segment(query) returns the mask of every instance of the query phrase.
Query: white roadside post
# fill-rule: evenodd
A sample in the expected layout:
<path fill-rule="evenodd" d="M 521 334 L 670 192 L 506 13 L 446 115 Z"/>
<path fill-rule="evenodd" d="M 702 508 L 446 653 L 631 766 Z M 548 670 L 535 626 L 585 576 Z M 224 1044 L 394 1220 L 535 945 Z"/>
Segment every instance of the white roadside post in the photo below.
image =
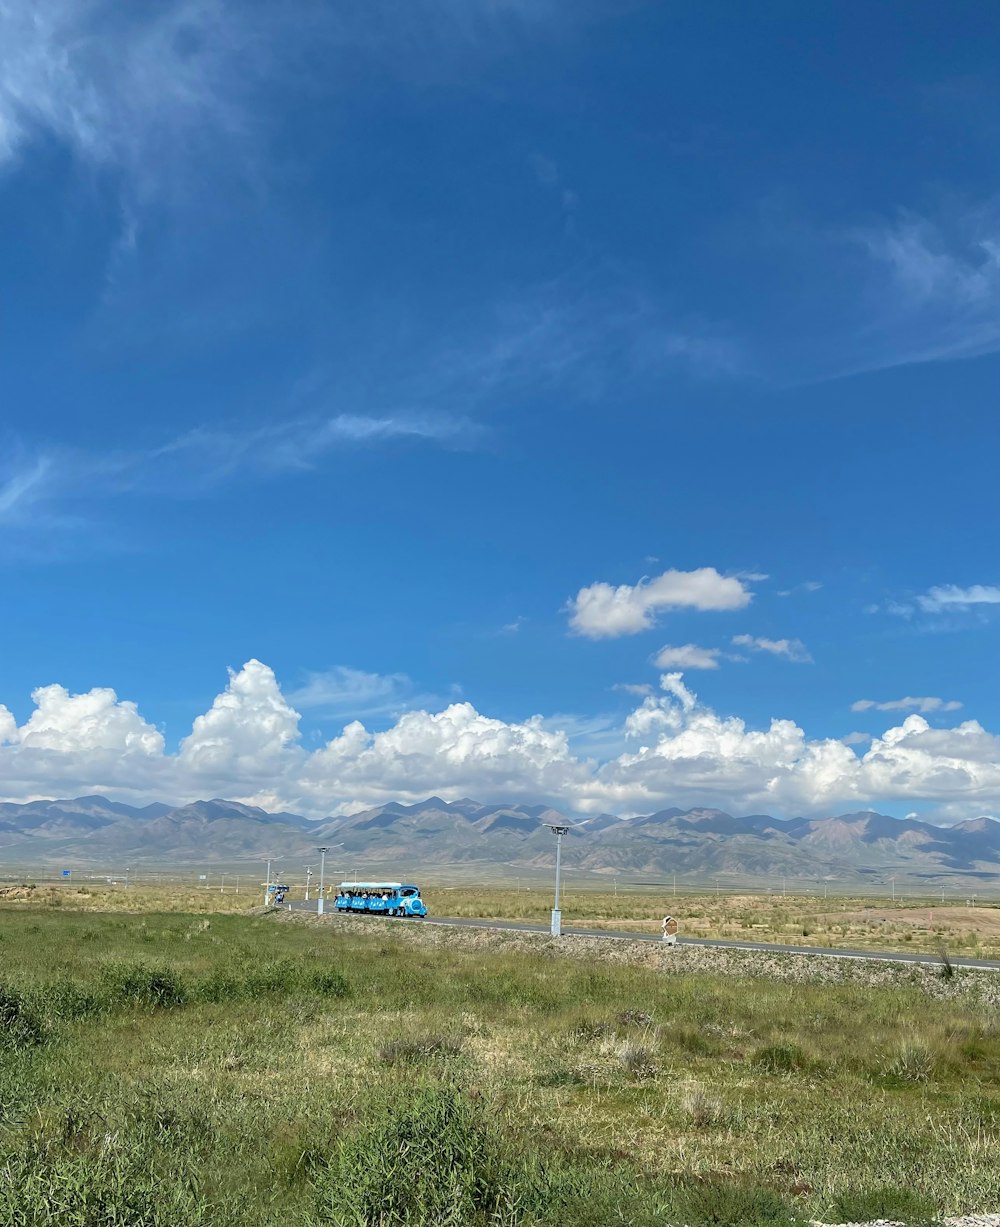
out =
<path fill-rule="evenodd" d="M 663 917 L 662 926 L 662 939 L 668 946 L 673 947 L 677 944 L 678 922 L 669 914 Z"/>
<path fill-rule="evenodd" d="M 317 911 L 319 915 L 324 913 L 324 888 L 325 866 L 325 854 L 329 849 L 325 846 L 317 848 L 321 855 L 321 862 L 320 869 Z"/>
<path fill-rule="evenodd" d="M 551 825 L 550 828 L 556 836 L 557 844 L 555 878 L 555 892 L 554 905 L 551 915 L 551 935 L 557 937 L 561 936 L 560 885 L 561 857 L 561 839 L 569 830 L 568 826 Z"/>

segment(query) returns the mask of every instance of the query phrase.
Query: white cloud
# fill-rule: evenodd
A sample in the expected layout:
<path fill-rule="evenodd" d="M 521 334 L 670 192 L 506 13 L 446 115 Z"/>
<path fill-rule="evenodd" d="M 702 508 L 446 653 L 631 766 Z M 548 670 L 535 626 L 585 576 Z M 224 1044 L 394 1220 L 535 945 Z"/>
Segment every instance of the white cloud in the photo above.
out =
<path fill-rule="evenodd" d="M 751 602 L 752 595 L 739 578 L 723 576 L 712 566 L 689 571 L 669 570 L 652 579 L 644 578 L 635 585 L 614 586 L 600 581 L 582 589 L 567 605 L 572 631 L 590 638 L 613 637 L 637 633 L 654 626 L 657 613 L 670 609 L 729 610 L 744 608 Z"/>
<path fill-rule="evenodd" d="M 706 648 L 691 644 L 677 646 L 667 645 L 660 650 L 654 659 L 656 666 L 663 669 L 679 669 L 710 670 L 717 669 L 721 651 L 714 648 Z"/>
<path fill-rule="evenodd" d="M 443 415 L 400 414 L 383 416 L 365 416 L 345 413 L 327 417 L 294 418 L 270 422 L 246 429 L 197 428 L 145 454 L 121 458 L 122 481 L 131 486 L 147 487 L 151 480 L 172 488 L 179 481 L 187 485 L 211 485 L 240 474 L 252 474 L 307 471 L 316 467 L 330 452 L 348 447 L 379 444 L 406 439 L 456 445 L 467 445 L 482 434 L 482 428 L 466 420 Z"/>
<path fill-rule="evenodd" d="M 62 686 L 54 684 L 37 688 L 31 695 L 36 707 L 29 719 L 17 732 L 17 741 L 25 748 L 71 752 L 136 751 L 148 755 L 160 754 L 164 748 L 163 734 L 140 718 L 135 703 L 119 702 L 114 691 L 107 688 L 96 688 L 80 695 L 72 695 Z"/>
<path fill-rule="evenodd" d="M 52 474 L 52 460 L 46 456 L 39 456 L 29 461 L 8 467 L 5 474 L 0 477 L 0 524 L 8 524 L 31 516 L 33 507 L 48 494 Z"/>
<path fill-rule="evenodd" d="M 776 595 L 780 597 L 789 597 L 799 592 L 812 593 L 823 589 L 823 583 L 816 581 L 805 581 L 791 588 L 777 591 Z"/>
<path fill-rule="evenodd" d="M 953 611 L 963 611 L 977 605 L 1000 605 L 1000 586 L 976 584 L 965 588 L 954 585 L 945 585 L 933 587 L 926 593 L 917 597 L 917 603 L 924 612 L 937 613 Z"/>
<path fill-rule="evenodd" d="M 392 799 L 412 801 L 433 793 L 490 800 L 533 799 L 578 812 L 610 810 L 630 814 L 670 805 L 707 805 L 790 814 L 905 803 L 945 819 L 973 816 L 994 807 L 1000 787 L 1000 738 L 971 719 L 953 728 L 934 729 L 917 713 L 872 739 L 864 753 L 851 748 L 862 739 L 810 739 L 794 721 L 777 718 L 761 729 L 702 705 L 677 672 L 662 675 L 660 696 L 647 695 L 618 729 L 608 718 L 534 717 L 508 723 L 479 713 L 470 703 L 450 703 L 440 711 L 410 710 L 383 732 L 372 732 L 356 720 L 319 748 L 308 752 L 300 743 L 298 714 L 268 667 L 253 659 L 237 672 L 173 754 L 166 752 L 162 733 L 143 719 L 134 705 L 102 687 L 77 696 L 54 684 L 34 691 L 35 710 L 19 728 L 7 708 L 0 706 L 0 780 L 7 799 L 100 792 L 136 801 L 216 795 L 318 815 Z M 573 742 L 595 753 L 583 758 Z"/>
<path fill-rule="evenodd" d="M 193 781 L 218 779 L 228 776 L 250 782 L 270 779 L 285 772 L 290 761 L 298 762 L 302 753 L 297 746 L 299 716 L 282 695 L 272 670 L 257 660 L 249 660 L 239 672 L 231 671 L 227 689 L 215 698 L 211 710 L 195 719 L 191 734 L 180 743 L 178 763 Z"/>
<path fill-rule="evenodd" d="M 862 232 L 856 237 L 887 278 L 873 289 L 873 304 L 876 314 L 867 331 L 873 339 L 881 335 L 885 348 L 877 364 L 884 365 L 974 357 L 1000 348 L 1000 222 L 995 201 L 938 223 L 913 214 L 904 214 L 893 224 Z"/>
<path fill-rule="evenodd" d="M 612 686 L 612 690 L 638 697 L 644 697 L 653 693 L 653 687 L 648 683 L 637 684 L 635 683 L 617 683 Z"/>
<path fill-rule="evenodd" d="M 871 734 L 867 734 L 859 731 L 854 731 L 838 739 L 845 745 L 850 746 L 864 744 L 869 744 L 872 740 Z"/>
<path fill-rule="evenodd" d="M 337 665 L 330 670 L 307 673 L 305 683 L 288 694 L 288 701 L 297 710 L 356 717 L 379 715 L 397 715 L 412 708 L 436 704 L 443 701 L 432 695 L 419 693 L 411 678 L 404 673 L 380 674 Z"/>
<path fill-rule="evenodd" d="M 231 482 L 257 480 L 318 470 L 334 451 L 379 447 L 402 441 L 464 449 L 472 446 L 486 434 L 483 428 L 467 420 L 446 415 L 404 414 L 369 416 L 344 413 L 326 417 L 294 417 L 238 429 L 196 429 L 166 443 L 144 451 L 95 453 L 64 450 L 30 457 L 20 453 L 0 469 L 0 524 L 9 530 L 0 539 L 0 552 L 11 553 L 30 546 L 36 557 L 55 554 L 62 539 L 70 536 L 78 545 L 85 530 L 89 547 L 99 538 L 92 528 L 96 505 L 132 495 L 169 498 L 196 497 Z"/>
<path fill-rule="evenodd" d="M 915 711 L 924 713 L 957 711 L 962 707 L 962 702 L 954 700 L 947 700 L 932 696 L 917 697 L 907 696 L 901 699 L 881 702 L 865 699 L 854 702 L 851 706 L 851 710 L 857 713 L 873 710 L 882 712 L 901 711 Z"/>
<path fill-rule="evenodd" d="M 107 0 L 5 0 L 0 6 L 0 160 L 12 158 L 41 133 L 55 138 L 89 164 L 114 167 L 126 175 L 133 195 L 175 191 L 178 165 L 203 157 L 248 157 L 266 129 L 261 99 L 276 82 L 301 80 L 311 72 L 314 86 L 340 82 L 338 59 L 369 57 L 383 69 L 394 61 L 400 73 L 411 74 L 420 48 L 436 67 L 447 61 L 446 47 L 465 54 L 472 45 L 492 54 L 505 27 L 536 26 L 555 17 L 554 6 L 532 0 L 413 0 L 403 9 L 387 0 L 370 0 L 364 5 L 328 5 L 305 0 L 295 6 L 294 20 L 278 7 L 227 0 L 159 0 L 152 5 L 130 6 Z"/>
<path fill-rule="evenodd" d="M 732 638 L 732 643 L 737 646 L 745 647 L 754 652 L 762 652 L 781 657 L 797 663 L 811 663 L 812 659 L 804 644 L 799 639 L 787 639 L 773 640 L 766 638 L 752 636 L 748 634 L 742 634 Z"/>

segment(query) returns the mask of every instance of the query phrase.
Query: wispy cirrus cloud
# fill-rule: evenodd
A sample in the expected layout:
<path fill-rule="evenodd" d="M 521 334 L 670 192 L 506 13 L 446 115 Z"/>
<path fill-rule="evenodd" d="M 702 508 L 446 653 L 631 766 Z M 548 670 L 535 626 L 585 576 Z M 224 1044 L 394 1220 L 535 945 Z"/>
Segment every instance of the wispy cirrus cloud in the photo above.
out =
<path fill-rule="evenodd" d="M 288 699 L 298 710 L 352 719 L 388 715 L 397 716 L 406 711 L 419 707 L 440 704 L 458 697 L 461 688 L 452 686 L 448 700 L 420 690 L 406 673 L 379 674 L 344 666 L 337 666 L 329 670 L 308 672 L 303 684 L 289 693 Z"/>
<path fill-rule="evenodd" d="M 221 153 L 252 161 L 268 130 L 264 101 L 281 83 L 306 80 L 315 91 L 334 91 L 344 76 L 334 70 L 347 57 L 368 56 L 382 66 L 395 63 L 399 72 L 411 72 L 415 52 L 433 50 L 435 66 L 460 65 L 471 47 L 495 55 L 506 45 L 504 35 L 523 29 L 562 29 L 566 15 L 553 1 L 527 0 L 413 0 L 402 8 L 386 0 L 330 5 L 317 0 L 297 0 L 292 12 L 253 0 L 159 0 L 157 4 L 124 6 L 109 0 L 5 0 L 0 7 L 0 159 L 12 159 L 41 134 L 57 139 L 83 161 L 123 171 L 129 193 L 142 198 L 177 183 L 176 168 Z M 597 0 L 587 0 L 576 16 L 580 21 L 606 7 Z"/>
<path fill-rule="evenodd" d="M 795 663 L 812 663 L 812 657 L 800 639 L 785 638 L 777 640 L 745 634 L 734 636 L 731 641 L 733 645 L 745 648 L 753 652 L 762 653 L 784 658 Z"/>
<path fill-rule="evenodd" d="M 0 471 L 0 524 L 10 524 L 28 517 L 39 502 L 44 501 L 50 489 L 54 466 L 50 457 L 42 455 L 26 460 L 22 458 L 9 461 Z"/>
<path fill-rule="evenodd" d="M 857 713 L 869 711 L 889 712 L 898 711 L 911 711 L 925 714 L 936 712 L 952 712 L 961 709 L 962 703 L 956 700 L 947 700 L 934 696 L 906 696 L 900 699 L 880 702 L 867 699 L 859 700 L 851 704 L 851 711 Z"/>
<path fill-rule="evenodd" d="M 928 613 L 937 613 L 953 611 L 964 611 L 977 606 L 1000 605 L 1000 585 L 991 585 L 975 584 L 965 588 L 951 584 L 933 587 L 916 598 L 916 602 L 920 609 Z"/>
<path fill-rule="evenodd" d="M 313 470 L 334 451 L 354 447 L 370 447 L 408 441 L 433 444 L 460 449 L 471 447 L 485 435 L 484 428 L 466 419 L 446 415 L 398 414 L 371 416 L 343 413 L 325 417 L 316 416 L 262 423 L 251 427 L 200 427 L 183 434 L 163 445 L 133 459 L 135 478 L 145 480 L 157 471 L 200 484 L 212 484 L 239 476 Z"/>
<path fill-rule="evenodd" d="M 130 495 L 159 498 L 196 497 L 235 482 L 261 481 L 319 470 L 335 452 L 412 444 L 464 449 L 476 446 L 486 432 L 473 422 L 444 415 L 394 414 L 375 416 L 342 413 L 266 422 L 240 428 L 205 427 L 192 430 L 162 444 L 131 450 L 92 452 L 62 447 L 32 454 L 20 446 L 11 448 L 11 458 L 0 469 L 0 523 L 9 530 L 1 544 L 5 553 L 21 553 L 21 544 L 30 543 L 32 556 L 58 555 L 57 541 L 92 526 L 95 517 L 107 515 L 109 505 Z"/>
<path fill-rule="evenodd" d="M 932 587 L 925 592 L 903 599 L 891 599 L 882 604 L 873 604 L 867 608 L 870 613 L 884 612 L 911 620 L 918 614 L 928 615 L 924 624 L 929 628 L 935 628 L 947 621 L 949 615 L 954 615 L 958 621 L 961 616 L 976 612 L 985 613 L 992 608 L 1000 605 L 1000 585 L 984 584 L 973 584 L 965 587 L 953 584 L 945 584 Z"/>
<path fill-rule="evenodd" d="M 994 200 L 938 222 L 906 211 L 890 224 L 856 232 L 856 239 L 884 276 L 871 285 L 869 300 L 873 313 L 868 329 L 873 339 L 883 339 L 882 365 L 900 365 L 909 363 L 973 357 L 1000 350 L 1000 203 Z"/>

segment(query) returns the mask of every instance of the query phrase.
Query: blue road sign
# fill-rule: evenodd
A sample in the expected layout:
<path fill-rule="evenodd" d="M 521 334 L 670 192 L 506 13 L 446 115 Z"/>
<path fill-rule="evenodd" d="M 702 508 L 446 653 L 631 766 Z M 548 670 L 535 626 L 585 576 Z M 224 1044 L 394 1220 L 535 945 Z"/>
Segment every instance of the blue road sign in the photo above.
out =
<path fill-rule="evenodd" d="M 64 878 L 70 878 L 72 871 L 68 869 L 61 870 L 61 876 Z"/>

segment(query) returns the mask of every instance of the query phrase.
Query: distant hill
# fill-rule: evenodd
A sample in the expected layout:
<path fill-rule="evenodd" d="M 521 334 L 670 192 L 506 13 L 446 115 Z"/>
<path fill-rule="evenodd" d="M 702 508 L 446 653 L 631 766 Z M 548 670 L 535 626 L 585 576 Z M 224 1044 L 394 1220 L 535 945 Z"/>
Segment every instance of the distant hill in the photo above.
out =
<path fill-rule="evenodd" d="M 449 802 L 437 797 L 412 805 L 394 803 L 314 821 L 293 813 L 274 813 L 225 799 L 202 800 L 178 807 L 157 803 L 137 808 L 94 795 L 81 798 L 0 804 L 0 867 L 83 867 L 236 865 L 279 855 L 288 865 L 315 862 L 317 844 L 331 845 L 336 863 L 358 871 L 395 864 L 410 871 L 489 864 L 543 871 L 554 863 L 554 842 L 546 823 L 561 822 L 571 826 L 564 849 L 566 866 L 593 873 L 657 880 L 673 874 L 702 880 L 719 875 L 732 880 L 774 880 L 782 876 L 849 883 L 888 878 L 933 884 L 1000 884 L 1000 822 L 980 817 L 948 828 L 867 811 L 819 818 L 781 820 L 767 815 L 735 816 L 713 808 L 667 809 L 627 820 L 606 813 L 578 823 L 543 805 L 485 804 L 467 798 Z"/>

